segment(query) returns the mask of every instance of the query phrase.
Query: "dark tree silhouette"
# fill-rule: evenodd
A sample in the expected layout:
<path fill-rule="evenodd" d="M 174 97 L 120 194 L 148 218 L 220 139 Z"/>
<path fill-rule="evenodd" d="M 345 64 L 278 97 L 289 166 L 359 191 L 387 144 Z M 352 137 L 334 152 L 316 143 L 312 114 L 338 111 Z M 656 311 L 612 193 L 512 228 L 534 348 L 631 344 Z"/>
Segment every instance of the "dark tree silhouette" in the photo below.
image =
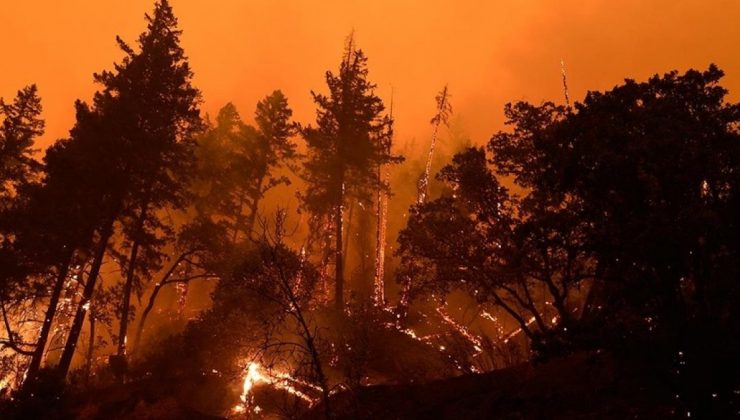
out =
<path fill-rule="evenodd" d="M 583 253 L 581 227 L 569 214 L 548 206 L 541 195 L 535 193 L 520 200 L 500 184 L 488 162 L 483 149 L 471 148 L 456 155 L 452 164 L 442 169 L 438 177 L 452 187 L 450 195 L 416 207 L 406 227 L 399 236 L 400 247 L 398 253 L 402 258 L 402 268 L 398 273 L 399 279 L 411 283 L 409 292 L 416 295 L 425 291 L 441 296 L 455 288 L 463 288 L 481 303 L 491 303 L 501 308 L 518 323 L 523 333 L 541 350 L 560 346 L 563 332 L 572 329 L 573 311 L 581 309 L 572 300 L 576 288 L 586 279 L 592 279 L 592 268 L 587 254 Z M 545 317 L 549 306 L 556 317 Z"/>
<path fill-rule="evenodd" d="M 0 97 L 0 285 L 0 304 L 2 308 L 5 330 L 7 337 L 0 342 L 3 348 L 10 348 L 22 354 L 27 354 L 32 350 L 19 344 L 19 338 L 10 324 L 6 311 L 5 302 L 22 300 L 28 293 L 26 278 L 29 274 L 46 268 L 43 261 L 38 261 L 22 250 L 29 247 L 32 226 L 27 216 L 28 210 L 28 190 L 34 189 L 42 166 L 33 156 L 33 144 L 35 139 L 44 133 L 44 121 L 40 118 L 41 110 L 41 102 L 35 85 L 31 85 L 19 91 L 11 103 L 7 103 Z"/>
<path fill-rule="evenodd" d="M 291 181 L 285 176 L 279 176 L 278 171 L 285 166 L 292 168 L 294 160 L 298 157 L 295 144 L 291 138 L 296 134 L 297 126 L 291 120 L 292 112 L 283 93 L 279 89 L 258 102 L 255 113 L 256 128 L 243 123 L 235 107 L 229 103 L 220 110 L 215 125 L 199 139 L 198 153 L 200 165 L 200 179 L 196 188 L 200 197 L 197 206 L 202 213 L 209 213 L 227 227 L 232 233 L 232 242 L 252 236 L 260 202 L 269 190 L 281 184 L 288 185 Z"/>
<path fill-rule="evenodd" d="M 98 116 L 108 144 L 107 154 L 112 155 L 117 178 L 123 181 L 114 193 L 117 197 L 116 206 L 100 229 L 92 266 L 59 366 L 60 375 L 65 375 L 70 366 L 85 315 L 85 306 L 92 294 L 106 248 L 116 222 L 120 223 L 128 255 L 125 263 L 125 282 L 122 289 L 121 316 L 119 332 L 118 355 L 124 356 L 130 305 L 130 297 L 136 281 L 148 277 L 159 264 L 159 248 L 163 242 L 162 234 L 167 235 L 169 230 L 159 217 L 158 210 L 186 205 L 186 187 L 194 160 L 192 156 L 193 136 L 202 126 L 198 111 L 199 92 L 191 86 L 192 73 L 179 42 L 180 32 L 177 28 L 177 21 L 167 0 L 162 0 L 156 3 L 153 16 L 147 16 L 148 30 L 139 37 L 138 43 L 140 48 L 139 53 L 119 39 L 119 46 L 126 55 L 113 72 L 105 71 L 95 77 L 105 88 L 95 95 L 93 114 Z"/>
<path fill-rule="evenodd" d="M 31 85 L 19 91 L 12 103 L 6 103 L 0 97 L 0 115 L 3 119 L 0 125 L 0 200 L 3 208 L 7 206 L 6 200 L 17 192 L 18 188 L 34 180 L 41 167 L 40 163 L 33 158 L 33 141 L 44 133 L 44 122 L 40 117 L 42 109 L 41 101 L 37 94 L 37 89 L 35 85 Z"/>
<path fill-rule="evenodd" d="M 318 107 L 315 127 L 309 126 L 301 131 L 308 147 L 308 156 L 301 173 L 308 186 L 307 190 L 301 194 L 303 208 L 311 213 L 331 218 L 334 227 L 335 279 L 335 306 L 342 311 L 344 304 L 344 250 L 343 246 L 344 226 L 344 208 L 350 197 L 372 203 L 372 194 L 378 187 L 387 189 L 388 185 L 377 185 L 383 182 L 377 178 L 377 167 L 384 164 L 401 162 L 402 158 L 391 154 L 389 145 L 390 141 L 388 126 L 392 120 L 383 114 L 384 106 L 380 98 L 374 94 L 375 85 L 367 80 L 367 59 L 362 51 L 356 48 L 350 36 L 338 74 L 326 72 L 326 80 L 329 90 L 329 96 L 311 92 Z"/>
<path fill-rule="evenodd" d="M 496 133 L 488 144 L 489 157 L 476 148 L 456 156 L 453 165 L 442 171 L 441 178 L 453 185 L 452 195 L 419 207 L 399 239 L 406 274 L 427 279 L 431 288 L 463 287 L 504 307 L 514 319 L 529 311 L 540 334 L 520 326 L 532 339 L 561 348 L 563 344 L 611 349 L 618 354 L 636 356 L 672 380 L 684 402 L 694 408 L 710 405 L 710 389 L 734 390 L 738 371 L 731 355 L 738 351 L 737 308 L 740 252 L 738 183 L 740 171 L 740 105 L 724 102 L 727 91 L 718 84 L 723 73 L 713 65 L 706 71 L 672 72 L 640 83 L 630 80 L 608 92 L 592 92 L 571 108 L 546 103 L 540 106 L 519 103 L 505 107 L 512 131 Z M 517 282 L 544 282 L 551 304 L 558 314 L 556 336 L 550 335 L 547 319 L 537 320 L 539 309 Z M 569 304 L 567 291 L 581 284 L 590 286 L 582 309 Z M 497 181 L 506 177 L 513 180 L 522 197 L 509 195 Z M 512 302 L 521 308 L 505 308 Z"/>

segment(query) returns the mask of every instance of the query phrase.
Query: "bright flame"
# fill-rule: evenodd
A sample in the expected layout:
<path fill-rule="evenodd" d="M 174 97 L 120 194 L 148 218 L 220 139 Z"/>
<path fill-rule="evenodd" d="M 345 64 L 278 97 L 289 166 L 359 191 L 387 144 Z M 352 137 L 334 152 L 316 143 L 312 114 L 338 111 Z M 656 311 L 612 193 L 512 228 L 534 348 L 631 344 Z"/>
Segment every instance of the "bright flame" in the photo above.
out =
<path fill-rule="evenodd" d="M 250 362 L 247 367 L 240 398 L 242 403 L 233 408 L 233 412 L 238 413 L 243 413 L 249 410 L 255 413 L 259 413 L 262 409 L 258 406 L 250 407 L 252 401 L 251 392 L 255 385 L 261 383 L 268 384 L 285 391 L 305 401 L 311 406 L 318 400 L 297 389 L 294 385 L 298 385 L 320 391 L 320 387 L 293 377 L 287 373 L 278 371 L 270 371 L 262 369 L 261 365 L 255 362 Z"/>

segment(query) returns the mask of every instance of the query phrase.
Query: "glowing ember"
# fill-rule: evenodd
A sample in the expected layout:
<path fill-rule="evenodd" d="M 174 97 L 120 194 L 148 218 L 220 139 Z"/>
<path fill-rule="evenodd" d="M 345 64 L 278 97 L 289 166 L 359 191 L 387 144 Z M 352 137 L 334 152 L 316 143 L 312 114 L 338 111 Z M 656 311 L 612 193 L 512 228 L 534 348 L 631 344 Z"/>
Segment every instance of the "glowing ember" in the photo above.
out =
<path fill-rule="evenodd" d="M 439 314 L 445 322 L 449 325 L 456 331 L 470 342 L 473 346 L 477 353 L 483 352 L 481 346 L 482 346 L 481 339 L 477 336 L 471 333 L 465 326 L 461 325 L 454 320 L 450 316 L 447 312 L 445 306 L 441 306 L 436 309 Z"/>
<path fill-rule="evenodd" d="M 510 333 L 506 335 L 505 340 L 504 338 L 504 343 L 508 343 L 509 340 L 515 336 L 522 332 L 523 329 L 520 327 Z M 526 323 L 526 326 L 528 326 L 535 322 L 536 317 L 532 316 Z"/>

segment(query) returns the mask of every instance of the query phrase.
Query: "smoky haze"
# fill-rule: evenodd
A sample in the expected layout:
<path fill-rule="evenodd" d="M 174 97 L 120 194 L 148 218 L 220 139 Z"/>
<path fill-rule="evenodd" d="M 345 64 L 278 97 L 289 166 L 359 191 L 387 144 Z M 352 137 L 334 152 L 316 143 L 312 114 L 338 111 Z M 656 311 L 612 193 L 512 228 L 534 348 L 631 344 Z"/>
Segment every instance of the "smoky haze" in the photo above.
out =
<path fill-rule="evenodd" d="M 174 0 L 172 4 L 183 32 L 182 43 L 195 74 L 194 83 L 203 93 L 203 111 L 213 117 L 228 101 L 235 104 L 245 122 L 251 123 L 256 102 L 277 88 L 287 95 L 295 120 L 305 125 L 315 121 L 315 108 L 310 91 L 325 93 L 324 72 L 337 69 L 347 35 L 352 33 L 369 58 L 370 80 L 377 84 L 377 91 L 387 107 L 393 99 L 395 147 L 408 160 L 392 170 L 390 182 L 395 194 L 389 203 L 388 254 L 393 255 L 398 231 L 405 226 L 408 207 L 416 197 L 416 185 L 429 144 L 435 94 L 448 83 L 454 112 L 449 129 L 443 128 L 432 167 L 432 175 L 466 144 L 482 144 L 496 131 L 504 128 L 503 104 L 514 100 L 564 102 L 560 62 L 565 61 L 571 100 L 580 100 L 587 90 L 606 90 L 628 78 L 643 79 L 657 72 L 705 67 L 716 62 L 727 74 L 723 82 L 733 100 L 740 85 L 740 57 L 734 44 L 740 37 L 740 2 L 717 1 L 710 7 L 703 1 L 572 1 L 468 2 L 413 0 L 400 2 L 381 0 L 369 5 L 359 1 L 297 1 L 289 2 L 225 0 L 212 4 L 191 0 Z M 132 44 L 142 29 L 141 10 L 150 10 L 151 1 L 108 2 L 73 0 L 63 3 L 13 2 L 2 6 L 12 19 L 0 26 L 0 55 L 16 59 L 3 61 L 0 97 L 12 97 L 19 87 L 36 82 L 42 96 L 47 129 L 37 145 L 42 149 L 67 134 L 74 121 L 74 99 L 89 100 L 96 89 L 91 74 L 110 68 L 122 57 L 114 39 L 117 35 Z M 304 188 L 299 178 L 291 175 L 293 186 L 277 188 L 268 195 L 262 209 L 267 213 L 283 207 L 290 209 L 293 223 L 301 224 L 295 191 Z M 349 222 L 351 245 L 348 260 L 351 288 L 362 289 L 367 281 L 351 274 L 361 265 L 359 242 L 372 242 L 372 237 L 360 237 L 362 215 Z M 189 306 L 192 314 L 209 305 L 210 284 L 194 283 Z M 163 306 L 175 305 L 176 290 L 163 291 Z M 439 193 L 440 185 L 432 181 L 431 194 Z M 299 231 L 296 241 L 300 242 L 307 232 Z M 391 274 L 395 261 L 389 261 Z"/>
<path fill-rule="evenodd" d="M 450 85 L 453 104 L 473 142 L 480 144 L 503 125 L 502 105 L 520 99 L 538 102 L 545 100 L 562 101 L 560 59 L 566 62 L 572 99 L 582 98 L 586 90 L 607 90 L 627 77 L 643 79 L 656 72 L 705 67 L 713 61 L 727 72 L 724 83 L 734 99 L 740 82 L 740 57 L 736 44 L 740 36 L 740 3 L 733 1 L 606 1 L 475 1 L 381 0 L 370 3 L 359 1 L 293 1 L 289 2 L 225 0 L 217 2 L 174 0 L 173 5 L 183 31 L 183 45 L 195 73 L 195 85 L 203 91 L 204 110 L 213 115 L 228 101 L 234 102 L 248 121 L 257 101 L 275 89 L 282 89 L 291 102 L 296 120 L 306 124 L 314 119 L 314 108 L 309 91 L 324 89 L 324 71 L 336 68 L 346 35 L 354 29 L 358 42 L 370 59 L 370 79 L 378 84 L 378 93 L 388 103 L 393 90 L 398 146 L 415 138 L 417 148 L 425 149 L 434 95 L 446 82 Z M 112 1 L 72 0 L 65 2 L 3 2 L 3 15 L 14 17 L 0 25 L 0 53 L 4 58 L 0 80 L 0 97 L 12 97 L 17 89 L 35 81 L 42 95 L 47 132 L 39 144 L 43 147 L 66 135 L 74 119 L 73 103 L 76 98 L 88 99 L 94 90 L 91 76 L 121 58 L 115 42 L 116 34 L 131 43 L 141 31 L 141 11 L 151 9 L 150 0 Z"/>

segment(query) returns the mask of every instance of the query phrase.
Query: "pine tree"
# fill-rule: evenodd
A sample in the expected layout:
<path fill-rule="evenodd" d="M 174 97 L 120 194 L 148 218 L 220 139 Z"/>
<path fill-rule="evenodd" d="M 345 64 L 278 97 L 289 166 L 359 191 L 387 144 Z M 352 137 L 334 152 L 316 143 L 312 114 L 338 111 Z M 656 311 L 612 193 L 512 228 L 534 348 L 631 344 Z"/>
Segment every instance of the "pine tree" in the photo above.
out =
<path fill-rule="evenodd" d="M 243 123 L 235 105 L 229 103 L 220 110 L 215 125 L 198 140 L 199 182 L 200 186 L 196 188 L 200 197 L 196 205 L 201 213 L 216 217 L 232 234 L 232 242 L 242 239 L 241 235 L 252 237 L 260 202 L 269 190 L 281 184 L 287 185 L 291 181 L 285 176 L 279 176 L 278 171 L 284 166 L 293 169 L 293 162 L 298 156 L 292 137 L 297 133 L 297 125 L 291 121 L 292 112 L 283 93 L 279 89 L 258 102 L 255 113 L 256 127 Z"/>
<path fill-rule="evenodd" d="M 32 181 L 42 167 L 33 157 L 33 151 L 34 140 L 44 133 L 44 122 L 40 117 L 42 109 L 41 101 L 37 94 L 37 89 L 35 85 L 30 85 L 19 91 L 12 103 L 5 103 L 0 97 L 0 115 L 3 119 L 0 125 L 0 198 L 4 201 L 16 192 L 19 187 Z"/>
<path fill-rule="evenodd" d="M 126 336 L 129 316 L 130 298 L 135 282 L 147 278 L 160 264 L 160 249 L 171 231 L 159 217 L 159 210 L 166 208 L 177 208 L 186 204 L 186 191 L 193 162 L 193 136 L 203 128 L 198 107 L 200 94 L 191 84 L 192 74 L 183 50 L 178 44 L 181 31 L 177 29 L 177 21 L 167 0 L 159 0 L 152 16 L 147 15 L 148 28 L 138 39 L 139 52 L 133 49 L 119 38 L 118 43 L 125 56 L 121 63 L 115 65 L 114 71 L 106 71 L 94 77 L 104 87 L 95 95 L 93 112 L 100 117 L 108 154 L 114 156 L 114 177 L 122 181 L 114 193 L 118 201 L 99 230 L 94 260 L 59 366 L 61 375 L 67 375 L 84 319 L 87 305 L 92 294 L 106 248 L 116 222 L 120 224 L 128 254 L 125 260 L 125 282 L 122 289 L 121 320 L 119 331 L 118 356 L 125 355 Z"/>
<path fill-rule="evenodd" d="M 260 202 L 268 190 L 280 184 L 288 185 L 290 182 L 286 176 L 278 176 L 274 171 L 284 165 L 292 169 L 293 162 L 298 156 L 296 150 L 296 145 L 291 139 L 297 132 L 297 125 L 291 121 L 292 111 L 289 106 L 287 99 L 279 89 L 256 104 L 255 119 L 258 130 L 254 139 L 253 148 L 254 152 L 252 162 L 256 184 L 254 195 L 251 201 L 249 217 L 246 228 L 250 235 L 254 233 L 254 226 Z"/>
<path fill-rule="evenodd" d="M 345 206 L 351 197 L 372 203 L 372 196 L 381 181 L 377 176 L 378 165 L 400 162 L 403 158 L 390 154 L 388 128 L 390 117 L 383 115 L 384 107 L 382 100 L 374 93 L 375 85 L 368 81 L 367 59 L 362 51 L 356 48 L 350 36 L 338 74 L 326 72 L 326 80 L 329 90 L 328 96 L 311 92 L 318 107 L 315 127 L 309 126 L 301 131 L 308 147 L 308 157 L 303 166 L 302 176 L 309 186 L 301 196 L 303 208 L 311 213 L 331 218 L 334 225 L 335 281 L 335 305 L 338 310 L 343 310 L 344 280 L 343 223 Z M 387 189 L 389 185 L 385 184 L 381 187 Z"/>

